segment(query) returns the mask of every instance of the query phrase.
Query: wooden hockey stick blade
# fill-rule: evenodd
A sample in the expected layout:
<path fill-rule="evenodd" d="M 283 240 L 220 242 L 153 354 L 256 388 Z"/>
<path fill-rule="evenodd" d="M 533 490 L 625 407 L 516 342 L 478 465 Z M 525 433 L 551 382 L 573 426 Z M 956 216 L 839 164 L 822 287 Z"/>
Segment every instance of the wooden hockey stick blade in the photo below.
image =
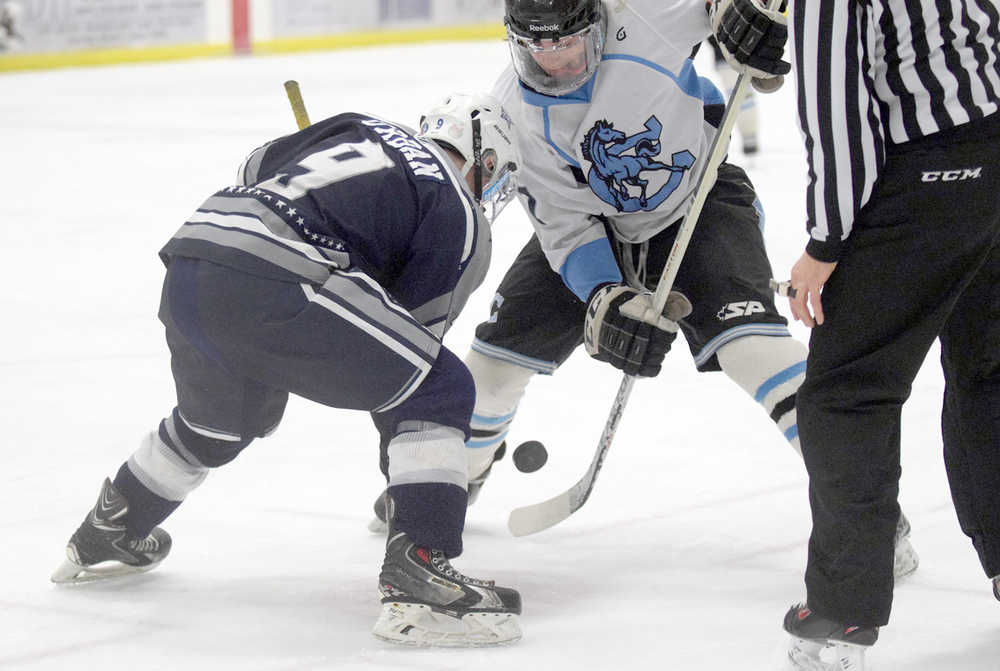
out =
<path fill-rule="evenodd" d="M 564 492 L 542 502 L 514 509 L 510 514 L 508 520 L 508 528 L 513 535 L 518 537 L 533 534 L 553 526 L 565 520 L 583 505 L 589 497 L 603 461 L 605 450 L 591 464 L 586 474 L 574 485 Z"/>
<path fill-rule="evenodd" d="M 514 509 L 509 515 L 508 526 L 510 533 L 517 537 L 533 534 L 555 525 L 569 517 L 574 511 L 571 507 L 572 489 L 543 502 Z"/>
<path fill-rule="evenodd" d="M 538 532 L 555 525 L 567 518 L 586 503 L 592 491 L 612 442 L 624 409 L 636 378 L 630 375 L 625 375 L 619 387 L 616 397 L 594 456 L 587 471 L 581 479 L 565 492 L 542 502 L 518 508 L 509 513 L 508 527 L 513 536 L 523 536 Z"/>

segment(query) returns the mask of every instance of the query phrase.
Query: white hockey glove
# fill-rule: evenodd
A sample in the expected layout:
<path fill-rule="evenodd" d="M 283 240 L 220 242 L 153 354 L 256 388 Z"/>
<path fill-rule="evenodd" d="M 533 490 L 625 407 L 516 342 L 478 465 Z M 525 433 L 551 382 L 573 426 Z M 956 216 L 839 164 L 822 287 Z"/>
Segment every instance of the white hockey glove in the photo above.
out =
<path fill-rule="evenodd" d="M 652 293 L 640 293 L 629 287 L 619 284 L 607 284 L 597 288 L 590 297 L 584 327 L 584 341 L 587 352 L 597 360 L 605 361 L 630 375 L 652 377 L 659 374 L 663 360 L 676 336 L 679 320 L 690 314 L 692 308 L 688 299 L 678 292 L 671 292 L 661 316 L 655 325 L 643 321 L 642 317 L 651 307 Z"/>
<path fill-rule="evenodd" d="M 710 0 L 709 8 L 714 35 L 727 62 L 739 72 L 745 72 L 754 79 L 754 87 L 765 93 L 780 87 L 781 76 L 790 72 L 790 63 L 782 59 L 788 35 L 787 19 L 780 11 L 768 10 L 761 0 Z M 777 82 L 765 82 L 776 78 Z"/>

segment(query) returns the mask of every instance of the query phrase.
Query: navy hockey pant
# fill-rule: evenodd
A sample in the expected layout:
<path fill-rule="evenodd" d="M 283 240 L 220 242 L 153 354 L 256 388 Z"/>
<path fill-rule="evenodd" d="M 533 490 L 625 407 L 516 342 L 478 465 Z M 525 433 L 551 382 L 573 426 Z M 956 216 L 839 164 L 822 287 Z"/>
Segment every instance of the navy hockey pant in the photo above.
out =
<path fill-rule="evenodd" d="M 900 473 L 901 407 L 910 394 L 911 384 L 935 339 L 940 338 L 946 386 L 942 422 L 946 468 L 960 525 L 973 542 L 988 576 L 1000 573 L 1000 372 L 1000 123 L 1000 115 L 889 149 L 887 165 L 868 205 L 860 212 L 841 258 L 822 295 L 826 323 L 813 329 L 805 381 L 798 391 L 798 421 L 802 450 L 810 478 L 809 495 L 813 519 L 806 578 L 809 607 L 818 613 L 849 625 L 883 625 L 888 622 L 893 592 L 893 541 L 899 510 L 897 498 Z"/>
<path fill-rule="evenodd" d="M 336 272 L 324 286 L 313 286 L 256 277 L 205 261 L 176 257 L 168 265 L 159 314 L 165 326 L 178 402 L 177 409 L 160 425 L 160 437 L 178 456 L 193 465 L 214 468 L 233 460 L 252 440 L 277 428 L 290 393 L 333 407 L 371 411 L 385 446 L 404 424 L 429 424 L 456 429 L 467 437 L 475 393 L 472 378 L 464 364 L 406 311 L 389 299 L 369 277 L 355 271 Z M 445 550 L 461 547 L 467 491 L 458 485 L 435 482 L 417 482 L 413 496 L 400 496 L 396 507 L 409 504 L 412 509 L 399 512 L 413 527 L 405 530 L 419 543 L 424 535 L 437 540 L 425 544 Z M 130 502 L 129 530 L 141 537 L 173 511 L 179 502 L 164 500 L 142 486 L 125 465 L 115 483 Z M 324 430 L 315 439 L 330 441 L 333 450 L 339 441 Z"/>

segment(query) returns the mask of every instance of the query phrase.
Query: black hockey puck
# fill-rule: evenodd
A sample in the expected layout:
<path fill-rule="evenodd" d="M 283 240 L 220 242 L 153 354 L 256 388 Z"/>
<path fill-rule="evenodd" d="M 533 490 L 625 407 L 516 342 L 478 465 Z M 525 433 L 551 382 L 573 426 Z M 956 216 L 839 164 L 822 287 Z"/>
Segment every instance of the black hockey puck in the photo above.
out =
<path fill-rule="evenodd" d="M 773 93 L 782 87 L 785 79 L 783 75 L 776 75 L 776 76 L 765 78 L 751 78 L 751 84 L 754 89 L 760 93 L 765 94 Z"/>
<path fill-rule="evenodd" d="M 521 444 L 514 450 L 512 458 L 515 466 L 519 471 L 526 473 L 534 472 L 540 469 L 547 461 L 548 456 L 547 451 L 543 444 L 539 441 L 531 440 Z"/>

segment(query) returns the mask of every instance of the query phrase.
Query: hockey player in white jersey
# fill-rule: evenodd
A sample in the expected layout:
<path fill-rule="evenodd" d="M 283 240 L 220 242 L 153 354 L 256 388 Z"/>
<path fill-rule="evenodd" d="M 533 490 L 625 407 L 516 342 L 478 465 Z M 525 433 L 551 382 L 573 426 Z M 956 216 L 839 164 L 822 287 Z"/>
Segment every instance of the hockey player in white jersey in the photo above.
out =
<path fill-rule="evenodd" d="M 771 271 L 762 236 L 764 211 L 744 170 L 724 161 L 702 210 L 673 288 L 690 300 L 691 312 L 676 309 L 686 301 L 670 301 L 660 329 L 626 316 L 618 307 L 629 301 L 649 303 L 677 231 L 696 190 L 724 109 L 724 97 L 710 81 L 697 75 L 691 57 L 697 45 L 713 32 L 734 66 L 754 77 L 769 78 L 789 71 L 782 57 L 787 34 L 783 15 L 765 10 L 757 0 L 720 0 L 707 11 L 704 0 L 506 0 L 505 21 L 512 62 L 493 90 L 515 118 L 522 158 L 518 195 L 536 230 L 499 285 L 489 319 L 481 324 L 465 361 L 475 378 L 477 397 L 468 444 L 470 501 L 475 500 L 493 464 L 505 451 L 505 438 L 527 385 L 535 374 L 552 374 L 582 342 L 590 354 L 631 374 L 655 376 L 677 330 L 683 332 L 698 371 L 722 371 L 764 408 L 787 441 L 799 453 L 794 397 L 805 371 L 806 347 L 791 336 L 769 290 Z M 900 517 L 896 575 L 914 571 L 917 561 L 907 539 L 909 524 Z"/>

